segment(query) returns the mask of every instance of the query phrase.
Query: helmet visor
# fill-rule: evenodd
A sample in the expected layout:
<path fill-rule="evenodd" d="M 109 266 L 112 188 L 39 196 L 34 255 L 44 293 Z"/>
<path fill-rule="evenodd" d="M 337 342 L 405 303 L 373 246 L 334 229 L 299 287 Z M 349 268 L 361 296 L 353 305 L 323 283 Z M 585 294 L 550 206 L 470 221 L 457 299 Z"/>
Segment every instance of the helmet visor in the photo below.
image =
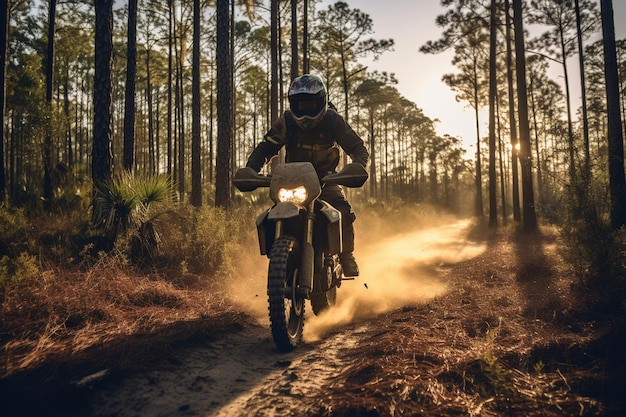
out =
<path fill-rule="evenodd" d="M 302 117 L 306 116 L 311 117 L 315 117 L 321 113 L 324 110 L 325 102 L 324 98 L 319 97 L 315 98 L 310 96 L 306 97 L 292 97 L 291 104 L 291 110 L 295 115 L 297 117 Z"/>

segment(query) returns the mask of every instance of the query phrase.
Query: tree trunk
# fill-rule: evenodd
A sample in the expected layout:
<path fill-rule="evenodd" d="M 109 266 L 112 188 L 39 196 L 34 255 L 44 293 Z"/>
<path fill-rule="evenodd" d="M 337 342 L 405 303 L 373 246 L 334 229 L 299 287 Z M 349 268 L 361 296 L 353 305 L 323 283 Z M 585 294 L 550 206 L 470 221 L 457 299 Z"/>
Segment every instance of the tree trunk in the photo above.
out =
<path fill-rule="evenodd" d="M 230 207 L 230 161 L 232 128 L 231 124 L 232 118 L 232 80 L 231 53 L 229 41 L 230 31 L 229 25 L 230 21 L 229 0 L 217 0 L 217 41 L 216 45 L 217 69 L 217 140 L 215 205 L 219 207 Z"/>
<path fill-rule="evenodd" d="M 537 181 L 536 185 L 537 193 L 539 200 L 539 204 L 545 203 L 544 195 L 545 195 L 543 187 L 543 176 L 542 159 L 540 154 L 539 137 L 539 124 L 537 118 L 538 110 L 535 101 L 536 92 L 535 92 L 533 76 L 532 75 L 528 78 L 530 79 L 529 91 L 532 114 L 533 128 L 535 144 L 535 154 L 538 162 L 536 170 L 536 177 Z M 544 149 L 548 148 L 547 144 L 544 144 Z"/>
<path fill-rule="evenodd" d="M 478 91 L 477 82 L 475 79 L 474 87 L 474 109 L 475 113 L 476 143 L 476 156 L 475 167 L 476 171 L 475 180 L 475 216 L 480 219 L 482 219 L 483 213 L 482 180 L 482 170 L 480 146 L 479 112 L 478 105 Z"/>
<path fill-rule="evenodd" d="M 52 180 L 52 150 L 53 146 L 52 131 L 52 118 L 53 114 L 52 103 L 54 65 L 54 38 L 55 26 L 56 0 L 50 0 L 49 5 L 48 35 L 47 54 L 45 64 L 46 86 L 46 99 L 47 115 L 46 132 L 43 145 L 43 163 L 44 167 L 43 190 L 43 207 L 46 212 L 52 212 L 53 189 Z"/>
<path fill-rule="evenodd" d="M 504 163 L 505 159 L 504 154 L 504 146 L 500 129 L 500 116 L 499 103 L 498 106 L 498 133 L 497 137 L 499 157 L 498 159 L 499 163 L 500 183 L 500 191 L 502 203 L 502 214 L 503 224 L 506 225 L 508 220 L 507 219 L 507 209 L 506 186 L 506 181 L 507 177 Z"/>
<path fill-rule="evenodd" d="M 200 116 L 201 118 L 200 99 L 200 0 L 194 0 L 193 5 L 194 9 L 193 18 L 193 42 L 192 85 L 192 139 L 191 194 L 190 202 L 194 206 L 199 208 L 202 204 L 202 190 L 201 186 L 202 182 L 201 158 L 200 157 L 201 149 Z"/>
<path fill-rule="evenodd" d="M 506 59 L 507 65 L 507 77 L 509 104 L 509 121 L 511 141 L 511 160 L 512 192 L 513 216 L 515 221 L 520 222 L 521 218 L 519 194 L 518 152 L 518 147 L 517 126 L 515 114 L 515 100 L 513 84 L 513 75 L 514 73 L 512 61 L 511 35 L 512 25 L 510 14 L 510 4 L 509 0 L 505 0 L 506 34 L 506 45 L 507 55 Z"/>
<path fill-rule="evenodd" d="M 290 74 L 292 80 L 299 75 L 299 68 L 298 45 L 298 41 L 297 8 L 297 0 L 291 0 L 291 70 Z"/>
<path fill-rule="evenodd" d="M 215 93 L 214 88 L 213 75 L 212 77 L 209 83 L 210 87 L 209 96 L 209 130 L 208 134 L 209 138 L 209 153 L 208 160 L 209 170 L 208 179 L 211 184 L 214 180 L 214 158 L 215 160 L 214 151 L 214 97 Z M 210 72 L 213 74 L 213 68 Z"/>
<path fill-rule="evenodd" d="M 65 159 L 68 169 L 72 169 L 74 162 L 73 141 L 70 110 L 70 81 L 69 83 L 70 76 L 69 61 L 65 68 L 63 95 L 63 109 L 65 125 L 65 144 L 64 142 Z"/>
<path fill-rule="evenodd" d="M 167 93 L 167 162 L 167 173 L 170 178 L 173 176 L 173 131 L 172 127 L 173 107 L 173 83 L 172 79 L 173 75 L 173 44 L 174 40 L 173 25 L 174 14 L 173 7 L 173 0 L 168 0 L 168 70 Z"/>
<path fill-rule="evenodd" d="M 565 45 L 564 33 L 561 30 L 560 34 L 562 63 L 563 69 L 566 98 L 567 121 L 568 125 L 568 147 L 570 163 L 569 164 L 569 171 L 570 183 L 573 187 L 576 179 L 575 152 L 572 121 L 571 100 L 570 97 L 571 97 L 569 85 L 569 78 L 567 66 L 567 57 Z"/>
<path fill-rule="evenodd" d="M 0 74 L 2 78 L 2 84 L 0 87 L 0 108 L 1 112 L 0 117 L 0 202 L 4 201 L 6 197 L 6 187 L 4 147 L 5 127 L 6 99 L 6 85 L 7 53 L 8 49 L 7 45 L 9 22 L 9 8 L 10 0 L 6 0 L 0 10 Z"/>
<path fill-rule="evenodd" d="M 377 199 L 377 170 L 376 157 L 377 159 L 376 146 L 375 127 L 374 125 L 375 121 L 375 117 L 374 110 L 370 110 L 368 119 L 369 121 L 369 140 L 370 162 L 370 176 L 369 180 L 370 186 L 370 197 Z"/>
<path fill-rule="evenodd" d="M 584 50 L 582 38 L 581 19 L 579 0 L 575 0 L 575 8 L 577 32 L 578 49 L 581 92 L 583 127 L 584 153 L 584 173 L 585 183 L 591 180 L 591 166 L 588 119 L 586 103 L 585 67 L 584 64 Z"/>
<path fill-rule="evenodd" d="M 146 96 L 148 112 L 148 136 L 149 158 L 148 171 L 150 175 L 154 175 L 158 170 L 158 165 L 159 167 L 156 150 L 158 148 L 158 143 L 155 143 L 154 113 L 154 109 L 152 85 L 152 78 L 150 61 L 151 57 L 151 48 L 146 48 Z M 147 43 L 149 44 L 149 39 Z M 157 105 L 158 107 L 158 100 Z M 158 115 L 158 108 L 157 113 Z"/>
<path fill-rule="evenodd" d="M 176 45 L 175 64 L 176 62 L 175 104 L 176 114 L 178 122 L 176 134 L 177 136 L 177 181 L 179 198 L 183 200 L 186 190 L 185 166 L 186 154 L 185 127 L 184 96 L 184 77 L 183 58 L 186 54 L 186 47 L 185 40 L 180 35 L 180 50 Z M 182 13 L 182 3 L 181 5 L 181 15 Z"/>
<path fill-rule="evenodd" d="M 271 59 L 271 83 L 270 87 L 271 91 L 270 101 L 271 105 L 270 123 L 273 123 L 278 117 L 278 103 L 279 99 L 278 94 L 279 83 L 278 74 L 279 69 L 278 66 L 279 42 L 278 35 L 278 0 L 271 0 L 271 9 L 270 24 L 271 32 L 270 37 Z"/>
<path fill-rule="evenodd" d="M 127 55 L 127 65 L 125 91 L 124 135 L 123 156 L 123 166 L 125 170 L 132 172 L 135 154 L 135 116 L 136 108 L 135 97 L 136 83 L 137 61 L 137 38 L 136 34 L 137 28 L 137 0 L 129 0 L 128 11 Z"/>
<path fill-rule="evenodd" d="M 492 229 L 497 227 L 497 189 L 496 166 L 496 138 L 495 113 L 497 89 L 496 76 L 496 43 L 497 39 L 496 34 L 498 29 L 496 26 L 496 0 L 491 0 L 490 15 L 490 42 L 489 65 L 489 225 Z"/>
<path fill-rule="evenodd" d="M 522 230 L 529 232 L 537 229 L 537 222 L 534 201 L 532 178 L 532 162 L 530 144 L 530 129 L 528 115 L 525 51 L 522 12 L 522 0 L 513 0 L 513 7 L 514 15 L 513 19 L 515 35 L 516 69 L 517 79 L 518 110 L 520 127 L 519 131 L 520 135 L 520 160 L 521 164 L 523 205 L 522 222 Z"/>
<path fill-rule="evenodd" d="M 308 6 L 309 0 L 304 0 L 303 11 L 303 27 L 302 46 L 303 68 L 303 74 L 308 74 L 310 70 L 309 69 L 309 49 L 308 40 L 309 36 L 308 29 Z"/>
<path fill-rule="evenodd" d="M 606 88 L 608 126 L 608 151 L 609 187 L 611 199 L 611 226 L 615 231 L 626 224 L 626 182 L 624 168 L 624 156 L 622 123 L 620 115 L 620 96 L 614 22 L 612 0 L 600 0 L 601 10 Z"/>
<path fill-rule="evenodd" d="M 95 65 L 94 88 L 94 117 L 92 159 L 92 178 L 95 184 L 110 180 L 112 173 L 112 162 L 111 141 L 112 137 L 111 124 L 112 117 L 111 110 L 112 92 L 111 71 L 113 47 L 112 40 L 113 16 L 113 0 L 96 0 L 95 5 Z"/>

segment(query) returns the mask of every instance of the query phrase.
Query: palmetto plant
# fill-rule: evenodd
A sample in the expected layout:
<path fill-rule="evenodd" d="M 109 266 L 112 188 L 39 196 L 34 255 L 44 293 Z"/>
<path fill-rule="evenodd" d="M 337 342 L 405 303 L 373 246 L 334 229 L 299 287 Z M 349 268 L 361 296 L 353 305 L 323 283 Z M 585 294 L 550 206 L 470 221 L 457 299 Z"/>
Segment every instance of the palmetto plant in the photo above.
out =
<path fill-rule="evenodd" d="M 93 221 L 96 228 L 104 231 L 105 236 L 111 245 L 115 243 L 120 236 L 128 236 L 131 240 L 131 247 L 134 254 L 143 253 L 153 257 L 157 252 L 160 239 L 153 222 L 160 212 L 171 200 L 171 186 L 166 176 L 137 176 L 126 171 L 111 180 L 94 185 L 95 194 L 93 204 Z"/>

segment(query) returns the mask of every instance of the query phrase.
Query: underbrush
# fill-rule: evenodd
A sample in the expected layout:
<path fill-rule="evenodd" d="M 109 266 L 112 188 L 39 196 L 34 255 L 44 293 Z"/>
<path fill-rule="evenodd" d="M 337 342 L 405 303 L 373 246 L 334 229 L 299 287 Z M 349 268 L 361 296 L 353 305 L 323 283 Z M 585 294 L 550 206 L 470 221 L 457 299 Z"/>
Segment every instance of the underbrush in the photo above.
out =
<path fill-rule="evenodd" d="M 596 207 L 596 202 L 605 200 L 596 198 L 593 194 L 593 190 L 581 181 L 574 186 L 568 201 L 566 201 L 565 215 L 560 219 L 559 224 L 566 243 L 563 252 L 564 258 L 573 269 L 577 279 L 576 284 L 581 293 L 585 294 L 585 300 L 590 308 L 607 312 L 623 309 L 626 305 L 626 231 L 624 227 L 614 231 L 607 215 L 608 207 Z"/>
<path fill-rule="evenodd" d="M 138 256 L 133 249 L 133 233 L 120 236 L 110 250 L 98 250 L 99 234 L 89 226 L 89 213 L 29 217 L 21 211 L 0 207 L 0 290 L 0 336 L 1 358 L 0 379 L 22 371 L 28 371 L 51 361 L 75 360 L 93 350 L 105 351 L 125 339 L 129 341 L 139 334 L 156 334 L 157 344 L 167 345 L 168 332 L 176 331 L 172 326 L 182 329 L 194 322 L 195 331 L 215 325 L 216 318 L 233 311 L 223 286 L 234 274 L 242 239 L 250 240 L 254 229 L 254 215 L 244 208 L 229 212 L 211 207 L 196 208 L 183 204 L 166 206 L 152 221 L 159 242 L 158 251 L 148 256 Z M 125 361 L 124 354 L 116 360 Z"/>

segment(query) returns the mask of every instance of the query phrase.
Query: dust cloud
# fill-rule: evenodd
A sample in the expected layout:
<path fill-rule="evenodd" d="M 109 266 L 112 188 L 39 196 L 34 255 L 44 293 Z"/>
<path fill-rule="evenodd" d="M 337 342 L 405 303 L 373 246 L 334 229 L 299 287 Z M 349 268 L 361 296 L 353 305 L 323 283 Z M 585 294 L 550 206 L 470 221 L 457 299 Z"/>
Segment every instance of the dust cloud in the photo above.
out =
<path fill-rule="evenodd" d="M 269 263 L 267 256 L 260 254 L 256 238 L 242 249 L 242 254 L 235 262 L 236 275 L 229 279 L 228 288 L 228 294 L 234 303 L 251 316 L 263 325 L 269 325 L 267 291 L 267 275 Z"/>
<path fill-rule="evenodd" d="M 384 223 L 398 221 L 398 219 L 377 219 L 371 216 L 356 223 L 356 248 L 355 253 L 360 269 L 360 276 L 353 281 L 344 281 L 337 292 L 337 304 L 319 316 L 313 316 L 311 306 L 307 305 L 304 335 L 305 342 L 316 342 L 327 334 L 349 323 L 374 317 L 404 306 L 424 303 L 446 291 L 446 283 L 441 279 L 440 268 L 477 256 L 485 249 L 484 245 L 468 240 L 467 236 L 472 225 L 470 220 L 438 217 L 437 221 L 406 222 L 402 227 Z M 258 320 L 261 325 L 269 325 L 266 290 L 267 258 L 260 255 L 256 247 L 245 248 L 245 255 L 238 260 L 238 276 L 230 286 L 230 296 L 242 309 Z"/>
<path fill-rule="evenodd" d="M 337 305 L 318 317 L 307 317 L 304 336 L 305 340 L 310 342 L 318 340 L 328 333 L 350 322 L 370 318 L 404 306 L 423 303 L 446 291 L 446 284 L 440 277 L 439 269 L 445 265 L 453 264 L 480 254 L 484 249 L 484 245 L 468 242 L 466 237 L 471 224 L 468 220 L 450 220 L 449 224 L 427 227 L 423 224 L 415 229 L 382 238 L 366 234 L 368 230 L 357 230 L 357 236 L 362 235 L 360 241 L 367 239 L 367 243 L 361 243 L 357 240 L 355 255 L 360 266 L 360 276 L 354 281 L 344 281 L 337 293 Z"/>

